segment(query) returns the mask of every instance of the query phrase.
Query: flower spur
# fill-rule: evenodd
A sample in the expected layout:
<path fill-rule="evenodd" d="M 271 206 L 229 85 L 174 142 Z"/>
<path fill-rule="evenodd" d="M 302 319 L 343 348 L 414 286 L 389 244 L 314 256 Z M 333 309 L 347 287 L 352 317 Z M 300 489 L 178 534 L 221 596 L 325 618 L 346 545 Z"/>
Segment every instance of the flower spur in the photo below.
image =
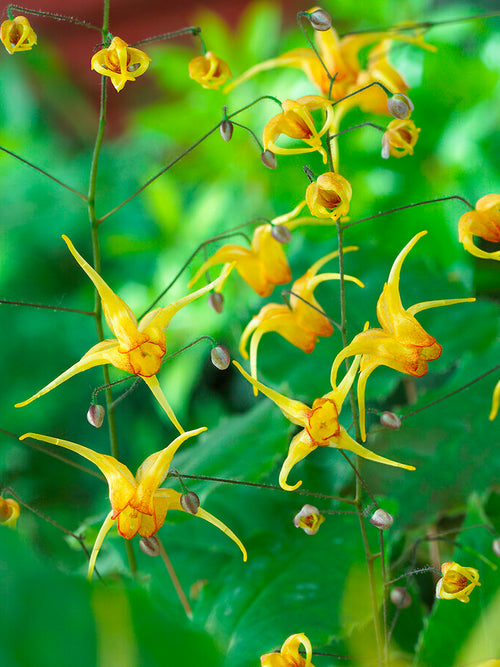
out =
<path fill-rule="evenodd" d="M 117 368 L 142 378 L 179 432 L 183 430 L 161 389 L 157 378 L 166 350 L 166 338 L 165 331 L 174 315 L 185 306 L 214 287 L 219 286 L 229 274 L 231 267 L 226 267 L 219 277 L 204 287 L 167 306 L 157 308 L 149 312 L 138 322 L 128 305 L 118 296 L 111 289 L 98 273 L 81 256 L 67 237 L 62 236 L 74 258 L 92 281 L 101 299 L 104 316 L 115 338 L 105 340 L 93 346 L 81 359 L 43 388 L 25 401 L 18 403 L 14 407 L 23 407 L 55 388 L 76 374 L 93 367 L 110 363 Z"/>

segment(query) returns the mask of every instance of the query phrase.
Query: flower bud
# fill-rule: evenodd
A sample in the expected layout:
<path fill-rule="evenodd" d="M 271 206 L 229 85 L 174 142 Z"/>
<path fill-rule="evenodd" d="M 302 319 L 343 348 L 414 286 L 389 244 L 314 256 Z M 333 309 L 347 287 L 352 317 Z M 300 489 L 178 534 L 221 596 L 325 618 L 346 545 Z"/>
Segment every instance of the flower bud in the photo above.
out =
<path fill-rule="evenodd" d="M 380 508 L 375 511 L 370 519 L 370 523 L 381 530 L 385 530 L 392 526 L 394 519 L 391 515 L 384 510 Z"/>
<path fill-rule="evenodd" d="M 500 556 L 500 538 L 498 538 L 493 541 L 492 546 L 493 551 L 499 558 Z"/>
<path fill-rule="evenodd" d="M 19 503 L 15 500 L 11 498 L 3 499 L 5 498 L 0 497 L 0 524 L 15 528 L 17 520 L 20 514 L 20 508 Z"/>
<path fill-rule="evenodd" d="M 324 10 L 322 9 L 318 9 L 308 15 L 308 18 L 313 28 L 318 31 L 326 31 L 332 27 L 332 20 L 329 14 Z"/>
<path fill-rule="evenodd" d="M 187 512 L 191 514 L 196 515 L 200 506 L 200 502 L 199 498 L 197 494 L 191 491 L 188 491 L 180 495 L 180 503 L 183 509 Z"/>
<path fill-rule="evenodd" d="M 401 609 L 407 608 L 411 605 L 412 599 L 410 595 L 406 589 L 402 587 L 393 587 L 390 592 L 390 599 L 393 604 L 397 607 Z"/>
<path fill-rule="evenodd" d="M 208 302 L 215 312 L 219 314 L 221 313 L 223 309 L 224 299 L 223 295 L 219 292 L 211 292 L 208 298 Z"/>
<path fill-rule="evenodd" d="M 211 362 L 217 369 L 221 370 L 225 370 L 229 367 L 231 359 L 228 349 L 223 345 L 218 345 L 211 349 Z"/>
<path fill-rule="evenodd" d="M 87 419 L 90 424 L 96 428 L 100 428 L 102 426 L 105 414 L 105 409 L 102 405 L 98 404 L 91 404 L 87 413 Z"/>
<path fill-rule="evenodd" d="M 380 424 L 383 426 L 393 430 L 400 430 L 402 423 L 400 417 L 396 414 L 392 412 L 388 411 L 384 411 L 380 418 Z"/>
<path fill-rule="evenodd" d="M 289 229 L 284 225 L 278 224 L 274 224 L 271 231 L 271 235 L 273 239 L 282 244 L 286 244 L 290 242 L 292 237 Z"/>
<path fill-rule="evenodd" d="M 139 543 L 140 549 L 147 555 L 154 557 L 160 555 L 160 544 L 158 538 L 154 535 L 148 537 L 142 537 Z"/>
<path fill-rule="evenodd" d="M 325 520 L 325 518 L 316 507 L 306 503 L 293 519 L 295 527 L 302 528 L 307 535 L 312 535 L 316 534 L 320 526 Z"/>
<path fill-rule="evenodd" d="M 414 106 L 410 98 L 402 94 L 396 94 L 387 99 L 387 107 L 391 115 L 395 118 L 401 120 L 407 119 L 411 114 L 414 109 Z"/>
<path fill-rule="evenodd" d="M 233 133 L 233 129 L 234 127 L 232 122 L 228 120 L 223 120 L 220 125 L 220 133 L 223 140 L 227 142 L 231 140 Z"/>
<path fill-rule="evenodd" d="M 274 153 L 268 149 L 265 149 L 261 154 L 261 160 L 264 165 L 265 166 L 271 169 L 275 169 L 277 166 L 277 162 L 276 157 Z"/>

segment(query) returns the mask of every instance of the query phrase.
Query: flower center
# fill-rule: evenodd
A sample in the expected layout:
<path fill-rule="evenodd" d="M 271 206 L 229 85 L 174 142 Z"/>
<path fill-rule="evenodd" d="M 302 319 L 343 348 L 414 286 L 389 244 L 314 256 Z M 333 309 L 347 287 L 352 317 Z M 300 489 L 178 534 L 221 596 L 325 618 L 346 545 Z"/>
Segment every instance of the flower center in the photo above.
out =
<path fill-rule="evenodd" d="M 446 592 L 451 594 L 456 593 L 464 589 L 468 584 L 467 578 L 463 575 L 457 572 L 453 571 L 448 571 L 445 576 L 442 584 L 445 591 Z"/>
<path fill-rule="evenodd" d="M 307 430 L 311 438 L 316 446 L 327 446 L 332 438 L 339 434 L 340 428 L 338 421 L 338 411 L 334 402 L 330 399 L 318 398 L 313 403 L 308 425 Z"/>

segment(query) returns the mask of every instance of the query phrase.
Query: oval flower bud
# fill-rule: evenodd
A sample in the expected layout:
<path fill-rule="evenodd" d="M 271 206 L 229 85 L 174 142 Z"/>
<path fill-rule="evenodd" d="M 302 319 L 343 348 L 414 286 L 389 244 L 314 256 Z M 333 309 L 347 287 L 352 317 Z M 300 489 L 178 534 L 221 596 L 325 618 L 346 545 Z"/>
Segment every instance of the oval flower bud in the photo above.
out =
<path fill-rule="evenodd" d="M 278 242 L 282 244 L 286 244 L 290 242 L 292 237 L 290 230 L 285 225 L 277 224 L 272 225 L 271 236 Z"/>
<path fill-rule="evenodd" d="M 390 514 L 381 508 L 380 508 L 375 511 L 370 519 L 370 523 L 381 530 L 385 530 L 391 527 L 393 523 L 394 519 Z"/>
<path fill-rule="evenodd" d="M 20 508 L 19 503 L 15 499 L 9 498 L 5 499 L 0 496 L 0 525 L 5 525 L 10 527 L 15 528 L 17 520 L 20 514 Z"/>
<path fill-rule="evenodd" d="M 232 75 L 230 68 L 225 61 L 215 56 L 212 52 L 208 51 L 205 55 L 196 57 L 191 60 L 189 64 L 189 76 L 200 84 L 203 88 L 210 89 L 217 89 L 225 83 Z"/>
<path fill-rule="evenodd" d="M 153 557 L 160 555 L 160 544 L 158 538 L 154 535 L 147 537 L 142 537 L 139 543 L 139 548 L 147 555 Z"/>
<path fill-rule="evenodd" d="M 335 220 L 348 213 L 350 202 L 352 195 L 352 189 L 350 184 L 344 177 L 337 173 L 333 172 L 326 172 L 318 177 L 316 181 L 312 183 L 307 187 L 306 194 L 306 201 L 313 216 L 321 218 L 331 218 Z"/>
<path fill-rule="evenodd" d="M 219 314 L 223 311 L 224 297 L 220 292 L 211 292 L 208 298 L 208 302 L 210 306 L 213 310 Z"/>
<path fill-rule="evenodd" d="M 8 53 L 12 54 L 16 52 L 31 50 L 33 46 L 37 44 L 37 37 L 30 24 L 27 18 L 23 16 L 18 16 L 13 19 L 4 21 L 1 25 L 0 30 L 0 40 L 4 45 Z"/>
<path fill-rule="evenodd" d="M 90 424 L 96 428 L 100 428 L 102 426 L 105 414 L 105 409 L 102 405 L 96 404 L 91 404 L 87 413 L 87 419 Z"/>
<path fill-rule="evenodd" d="M 380 424 L 385 427 L 389 428 L 393 430 L 400 430 L 402 423 L 400 417 L 396 414 L 392 412 L 388 411 L 384 411 L 380 418 Z"/>
<path fill-rule="evenodd" d="M 401 120 L 407 119 L 411 114 L 414 109 L 414 106 L 410 98 L 403 94 L 398 93 L 387 99 L 387 107 L 390 114 L 395 118 Z"/>
<path fill-rule="evenodd" d="M 499 557 L 500 557 L 500 538 L 496 538 L 492 543 L 492 548 L 494 553 Z"/>
<path fill-rule="evenodd" d="M 325 521 L 325 517 L 320 512 L 318 508 L 309 504 L 305 504 L 302 508 L 296 515 L 293 520 L 295 526 L 304 530 L 307 535 L 313 535 L 317 533 L 321 524 Z"/>
<path fill-rule="evenodd" d="M 411 605 L 412 599 L 410 595 L 406 589 L 402 587 L 393 587 L 390 592 L 390 599 L 393 604 L 397 607 L 401 609 L 405 609 Z"/>
<path fill-rule="evenodd" d="M 180 503 L 183 509 L 187 512 L 191 514 L 196 515 L 198 511 L 200 506 L 200 502 L 199 498 L 197 494 L 191 491 L 188 491 L 180 495 Z"/>
<path fill-rule="evenodd" d="M 218 345 L 211 349 L 211 361 L 214 366 L 220 370 L 225 370 L 230 366 L 231 358 L 228 349 L 223 345 Z"/>
<path fill-rule="evenodd" d="M 277 162 L 276 157 L 274 153 L 268 149 L 265 149 L 261 154 L 261 161 L 267 168 L 274 169 L 277 167 Z"/>
<path fill-rule="evenodd" d="M 388 124 L 387 129 L 382 138 L 382 158 L 387 159 L 391 156 L 399 158 L 409 155 L 413 155 L 413 149 L 417 141 L 421 128 L 417 128 L 412 120 L 399 120 L 395 119 Z"/>
<path fill-rule="evenodd" d="M 308 18 L 313 28 L 318 31 L 326 31 L 332 27 L 332 20 L 329 14 L 325 10 L 321 9 L 317 9 L 308 15 Z"/>
<path fill-rule="evenodd" d="M 223 120 L 220 125 L 220 134 L 224 141 L 228 142 L 231 140 L 233 133 L 233 127 L 234 127 L 232 122 L 228 120 Z"/>

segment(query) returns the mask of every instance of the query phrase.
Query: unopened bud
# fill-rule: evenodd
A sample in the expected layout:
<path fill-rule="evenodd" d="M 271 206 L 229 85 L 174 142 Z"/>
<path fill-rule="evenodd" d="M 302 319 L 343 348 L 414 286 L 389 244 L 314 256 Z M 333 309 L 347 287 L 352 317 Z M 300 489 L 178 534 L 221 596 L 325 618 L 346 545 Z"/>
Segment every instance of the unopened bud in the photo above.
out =
<path fill-rule="evenodd" d="M 406 120 L 414 109 L 414 106 L 410 98 L 405 95 L 398 93 L 387 99 L 387 107 L 391 115 L 395 118 L 401 120 Z"/>
<path fill-rule="evenodd" d="M 394 519 L 391 515 L 384 510 L 380 508 L 375 511 L 370 519 L 370 523 L 381 530 L 385 530 L 391 527 L 393 523 Z"/>
<path fill-rule="evenodd" d="M 225 370 L 230 366 L 231 358 L 228 349 L 223 345 L 218 345 L 211 349 L 211 359 L 212 363 L 217 369 L 221 370 Z"/>
<path fill-rule="evenodd" d="M 261 154 L 261 160 L 263 164 L 267 167 L 274 170 L 277 166 L 277 162 L 276 157 L 274 153 L 268 149 L 265 149 Z"/>
<path fill-rule="evenodd" d="M 320 512 L 318 508 L 306 503 L 293 519 L 294 525 L 299 528 L 302 528 L 307 535 L 312 535 L 316 534 L 321 524 L 325 521 L 325 517 Z"/>
<path fill-rule="evenodd" d="M 272 225 L 271 235 L 276 241 L 282 244 L 286 244 L 290 242 L 292 237 L 289 229 L 284 225 L 278 224 Z"/>
<path fill-rule="evenodd" d="M 232 122 L 228 120 L 223 120 L 220 125 L 220 133 L 223 140 L 227 142 L 231 140 L 233 133 L 233 129 L 234 127 Z"/>
<path fill-rule="evenodd" d="M 308 15 L 308 18 L 313 28 L 318 31 L 326 31 L 332 27 L 332 20 L 329 14 L 324 10 L 322 9 L 318 9 Z"/>
<path fill-rule="evenodd" d="M 196 515 L 200 506 L 200 502 L 199 498 L 197 494 L 191 491 L 188 491 L 180 495 L 180 503 L 183 509 L 187 512 L 191 514 Z"/>
<path fill-rule="evenodd" d="M 91 404 L 87 413 L 87 419 L 90 424 L 96 428 L 100 428 L 102 426 L 105 414 L 105 409 L 102 405 L 98 404 Z"/>
<path fill-rule="evenodd" d="M 208 302 L 215 312 L 219 314 L 221 313 L 223 309 L 224 299 L 223 295 L 219 292 L 211 292 L 208 298 Z"/>
<path fill-rule="evenodd" d="M 154 557 L 160 555 L 160 544 L 158 538 L 154 535 L 148 537 L 142 537 L 139 543 L 140 549 L 147 555 Z"/>
<path fill-rule="evenodd" d="M 390 592 L 390 599 L 393 604 L 397 607 L 401 609 L 407 608 L 411 605 L 412 599 L 410 595 L 406 589 L 402 587 L 393 587 Z"/>
<path fill-rule="evenodd" d="M 382 138 L 382 144 L 381 157 L 384 159 L 388 159 L 390 156 L 390 148 L 389 143 L 385 134 Z"/>
<path fill-rule="evenodd" d="M 493 541 L 492 546 L 493 551 L 499 558 L 500 556 L 500 538 L 498 538 Z"/>
<path fill-rule="evenodd" d="M 380 418 L 380 424 L 383 426 L 393 430 L 397 430 L 401 427 L 402 423 L 400 417 L 394 413 L 389 411 L 384 411 Z"/>

